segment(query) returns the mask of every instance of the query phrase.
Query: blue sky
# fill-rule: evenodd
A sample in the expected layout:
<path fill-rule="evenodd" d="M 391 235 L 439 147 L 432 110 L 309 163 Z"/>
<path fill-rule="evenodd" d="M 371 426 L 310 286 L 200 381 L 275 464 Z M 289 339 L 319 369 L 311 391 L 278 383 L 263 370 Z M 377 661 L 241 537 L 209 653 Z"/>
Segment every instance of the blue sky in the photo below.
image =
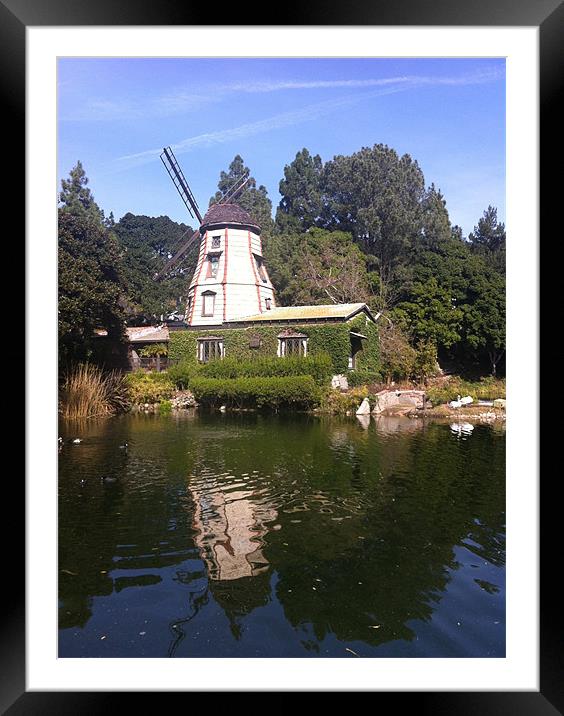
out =
<path fill-rule="evenodd" d="M 167 215 L 176 221 L 192 223 L 158 156 L 162 148 L 171 144 L 202 210 L 216 189 L 220 171 L 226 169 L 236 153 L 242 156 L 258 182 L 266 186 L 275 209 L 280 199 L 278 187 L 284 168 L 304 146 L 327 161 L 337 154 L 350 154 L 364 146 L 383 143 L 418 160 L 427 184 L 434 183 L 444 194 L 452 223 L 461 225 L 467 235 L 489 204 L 497 206 L 499 219 L 505 221 L 505 61 L 501 59 L 320 59 L 61 58 L 58 67 L 58 156 L 59 178 L 66 176 L 78 159 L 82 161 L 98 204 L 117 219 L 127 212 L 152 216 Z"/>

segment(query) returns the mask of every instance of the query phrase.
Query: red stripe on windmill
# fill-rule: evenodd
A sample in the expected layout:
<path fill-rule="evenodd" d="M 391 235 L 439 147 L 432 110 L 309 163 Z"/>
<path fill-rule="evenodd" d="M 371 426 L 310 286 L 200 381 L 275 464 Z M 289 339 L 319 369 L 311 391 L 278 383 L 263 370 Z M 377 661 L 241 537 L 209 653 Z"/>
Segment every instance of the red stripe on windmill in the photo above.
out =
<path fill-rule="evenodd" d="M 171 148 L 165 147 L 160 157 L 189 214 L 199 222 L 199 228 L 191 234 L 155 276 L 156 280 L 161 279 L 175 269 L 191 247 L 199 240 L 199 254 L 196 269 L 189 286 L 185 320 L 190 325 L 217 325 L 274 308 L 274 289 L 267 274 L 262 253 L 261 228 L 236 200 L 249 184 L 250 176 L 248 172 L 237 178 L 216 203 L 212 203 L 203 217 L 195 198 Z"/>

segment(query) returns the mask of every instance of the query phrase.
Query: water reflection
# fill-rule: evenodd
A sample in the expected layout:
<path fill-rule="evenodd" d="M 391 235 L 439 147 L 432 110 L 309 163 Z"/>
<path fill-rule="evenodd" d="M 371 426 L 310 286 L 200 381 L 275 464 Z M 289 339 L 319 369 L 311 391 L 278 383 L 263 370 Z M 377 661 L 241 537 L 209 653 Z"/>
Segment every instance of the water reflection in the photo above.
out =
<path fill-rule="evenodd" d="M 230 491 L 223 491 L 216 477 L 210 475 L 190 480 L 190 490 L 195 507 L 193 515 L 193 524 L 196 532 L 195 541 L 207 566 L 210 580 L 234 580 L 259 574 L 268 568 L 268 562 L 263 553 L 264 542 L 260 539 L 268 532 L 266 523 L 275 521 L 278 513 L 266 503 L 257 501 L 252 490 L 233 489 L 233 485 L 226 479 Z"/>
<path fill-rule="evenodd" d="M 448 656 L 503 655 L 503 632 L 493 633 L 490 625 L 504 623 L 504 438 L 486 427 L 477 426 L 469 440 L 453 440 L 449 426 L 402 418 L 369 418 L 368 426 L 353 420 L 286 417 L 192 415 L 189 419 L 134 416 L 86 427 L 81 444 L 60 454 L 60 656 L 347 656 L 346 646 L 361 655 Z M 473 627 L 464 631 L 453 627 L 472 610 Z M 116 476 L 115 484 L 100 481 L 102 475 Z M 99 641 L 111 627 L 111 637 Z M 118 448 L 126 440 L 128 451 Z"/>

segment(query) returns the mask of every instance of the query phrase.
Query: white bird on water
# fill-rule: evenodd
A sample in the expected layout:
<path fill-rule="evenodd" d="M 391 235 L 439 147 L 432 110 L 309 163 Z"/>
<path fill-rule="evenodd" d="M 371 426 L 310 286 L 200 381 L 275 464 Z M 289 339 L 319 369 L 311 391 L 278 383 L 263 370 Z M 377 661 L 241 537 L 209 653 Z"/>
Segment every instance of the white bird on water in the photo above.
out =
<path fill-rule="evenodd" d="M 450 401 L 448 405 L 452 408 L 460 408 L 463 404 L 461 400 L 460 395 L 458 395 L 456 400 Z"/>
<path fill-rule="evenodd" d="M 74 438 L 72 442 L 75 444 L 78 444 L 82 442 L 82 440 L 78 438 L 75 439 Z"/>

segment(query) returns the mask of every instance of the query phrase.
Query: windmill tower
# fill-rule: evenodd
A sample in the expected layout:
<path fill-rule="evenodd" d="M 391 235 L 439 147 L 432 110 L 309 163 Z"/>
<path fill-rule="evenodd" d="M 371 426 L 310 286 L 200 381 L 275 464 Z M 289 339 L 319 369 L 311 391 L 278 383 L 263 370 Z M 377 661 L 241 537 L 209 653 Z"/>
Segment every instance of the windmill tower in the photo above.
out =
<path fill-rule="evenodd" d="M 161 277 L 173 269 L 195 241 L 199 240 L 199 254 L 196 269 L 189 286 L 185 320 L 190 326 L 217 326 L 230 321 L 270 310 L 275 306 L 273 287 L 264 264 L 260 228 L 247 212 L 234 201 L 249 181 L 248 175 L 241 177 L 219 201 L 211 205 L 203 218 L 200 213 L 198 206 L 170 147 L 163 150 L 161 159 L 191 216 L 198 219 L 200 226 L 179 249 L 156 277 Z"/>

